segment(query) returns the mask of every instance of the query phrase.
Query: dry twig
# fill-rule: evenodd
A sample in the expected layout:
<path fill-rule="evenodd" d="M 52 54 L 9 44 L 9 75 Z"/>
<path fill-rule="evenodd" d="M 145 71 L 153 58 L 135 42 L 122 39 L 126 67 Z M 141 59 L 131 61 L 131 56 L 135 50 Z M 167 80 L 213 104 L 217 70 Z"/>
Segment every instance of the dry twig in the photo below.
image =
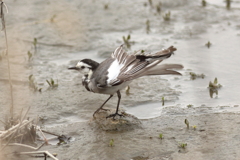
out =
<path fill-rule="evenodd" d="M 6 54 L 8 66 L 8 76 L 10 88 L 11 104 L 10 112 L 12 119 L 13 117 L 13 110 L 14 106 L 13 95 L 13 90 L 11 76 L 11 70 L 9 58 L 8 51 L 7 33 L 6 30 L 5 21 L 3 8 L 5 7 L 8 13 L 8 10 L 6 4 L 2 1 L 4 0 L 0 0 L 1 5 L 0 8 L 0 16 L 2 24 L 2 30 L 4 31 L 6 46 Z"/>
<path fill-rule="evenodd" d="M 39 130 L 43 137 L 46 144 L 48 144 L 48 141 L 44 134 L 40 128 L 41 127 L 36 128 Z"/>
<path fill-rule="evenodd" d="M 7 130 L 7 132 L 3 135 L 7 135 L 3 137 L 2 135 L 2 138 L 0 134 L 0 137 L 1 141 L 9 137 L 10 136 L 11 136 L 5 146 L 3 146 L 0 150 L 0 151 L 4 149 L 11 141 L 15 136 L 16 134 L 19 130 L 20 129 L 24 127 L 33 121 L 34 120 L 28 121 L 30 120 L 24 120 L 30 109 L 30 106 L 21 120 L 20 123 Z M 10 131 L 10 135 L 9 133 Z"/>
<path fill-rule="evenodd" d="M 47 155 L 53 159 L 56 160 L 58 160 L 58 158 L 54 157 L 50 152 L 46 151 L 36 151 L 34 152 L 19 152 L 18 154 L 22 155 L 26 155 L 37 154 L 42 154 Z"/>

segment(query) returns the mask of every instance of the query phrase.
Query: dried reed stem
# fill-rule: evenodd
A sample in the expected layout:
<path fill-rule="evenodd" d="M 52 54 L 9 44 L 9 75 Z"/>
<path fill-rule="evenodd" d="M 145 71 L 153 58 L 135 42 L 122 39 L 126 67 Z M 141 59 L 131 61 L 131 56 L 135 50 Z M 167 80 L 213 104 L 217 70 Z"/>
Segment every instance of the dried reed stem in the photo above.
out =
<path fill-rule="evenodd" d="M 15 136 L 18 131 L 25 126 L 32 122 L 34 120 L 28 121 L 30 120 L 24 120 L 30 109 L 30 106 L 24 115 L 22 119 L 22 117 L 20 117 L 20 123 L 12 127 L 6 131 L 1 134 L 0 137 L 0 141 L 4 140 L 5 139 L 10 136 L 11 136 L 7 142 L 5 146 L 3 146 L 0 150 L 1 151 L 6 147 Z"/>
<path fill-rule="evenodd" d="M 49 152 L 47 151 L 36 151 L 34 152 L 21 152 L 17 154 L 24 155 L 37 154 L 45 154 L 52 158 L 52 159 L 57 160 L 59 159 L 55 157 Z"/>
<path fill-rule="evenodd" d="M 1 4 L 0 19 L 1 17 L 2 23 L 2 29 L 4 32 L 5 38 L 6 48 L 6 52 L 8 67 L 8 77 L 10 88 L 11 103 L 10 114 L 12 119 L 13 117 L 14 102 L 13 99 L 13 90 L 11 76 L 11 70 L 9 58 L 8 51 L 7 33 L 6 31 L 5 20 L 4 16 L 3 7 L 5 7 L 8 12 L 8 10 L 6 4 L 2 1 L 4 0 L 0 0 Z"/>

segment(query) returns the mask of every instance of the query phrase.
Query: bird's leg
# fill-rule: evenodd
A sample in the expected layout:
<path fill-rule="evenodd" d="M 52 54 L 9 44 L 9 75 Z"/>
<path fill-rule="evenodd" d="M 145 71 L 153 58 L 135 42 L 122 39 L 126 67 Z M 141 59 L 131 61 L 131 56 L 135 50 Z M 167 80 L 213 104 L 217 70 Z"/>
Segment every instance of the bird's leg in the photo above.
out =
<path fill-rule="evenodd" d="M 110 98 L 112 98 L 113 95 L 109 95 L 111 96 L 98 108 L 94 113 L 93 116 L 94 118 L 94 115 L 100 111 L 101 110 L 107 111 L 109 109 L 104 109 L 102 108 L 107 102 Z"/>
<path fill-rule="evenodd" d="M 121 117 L 122 116 L 124 115 L 118 113 L 119 106 L 121 98 L 121 94 L 119 90 L 118 92 L 117 90 L 118 100 L 116 111 L 114 114 L 111 114 L 105 118 L 108 118 L 113 117 L 114 120 L 115 116 L 117 116 L 117 115 Z"/>

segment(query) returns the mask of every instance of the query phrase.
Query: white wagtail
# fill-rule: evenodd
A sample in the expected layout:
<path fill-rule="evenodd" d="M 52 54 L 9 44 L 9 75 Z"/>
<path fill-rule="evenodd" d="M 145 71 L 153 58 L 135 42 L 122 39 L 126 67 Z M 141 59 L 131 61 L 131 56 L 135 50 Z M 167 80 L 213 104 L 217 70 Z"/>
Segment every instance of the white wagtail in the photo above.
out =
<path fill-rule="evenodd" d="M 102 108 L 110 98 L 117 92 L 118 97 L 118 101 L 116 111 L 115 113 L 108 116 L 105 118 L 113 117 L 113 119 L 116 115 L 123 116 L 118 113 L 119 106 L 121 97 L 120 90 L 124 88 L 130 84 L 134 79 L 144 76 L 173 74 L 174 75 L 182 75 L 178 72 L 171 69 L 182 69 L 184 66 L 177 64 L 169 64 L 157 65 L 165 59 L 169 58 L 173 53 L 177 49 L 172 46 L 168 48 L 154 54 L 150 54 L 144 55 L 139 51 L 133 55 L 130 55 L 125 52 L 122 45 L 114 50 L 110 58 L 107 59 L 100 63 L 97 62 L 90 59 L 84 59 L 78 62 L 75 67 L 71 67 L 68 69 L 72 69 L 80 71 L 83 75 L 82 80 L 82 84 L 87 90 L 96 93 L 107 94 L 111 96 L 94 112 L 93 116 L 101 110 L 107 110 Z"/>

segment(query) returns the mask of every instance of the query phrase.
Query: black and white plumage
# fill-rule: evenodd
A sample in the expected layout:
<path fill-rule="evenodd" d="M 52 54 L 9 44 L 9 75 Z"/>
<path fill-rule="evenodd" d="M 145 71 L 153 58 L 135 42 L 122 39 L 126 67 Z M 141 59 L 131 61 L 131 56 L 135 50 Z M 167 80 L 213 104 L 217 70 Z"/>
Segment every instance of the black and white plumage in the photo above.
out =
<path fill-rule="evenodd" d="M 180 69 L 184 66 L 177 64 L 169 64 L 157 65 L 165 59 L 169 58 L 173 53 L 177 49 L 172 46 L 167 49 L 161 51 L 154 54 L 143 55 L 137 52 L 136 54 L 132 55 L 127 54 L 124 50 L 122 45 L 114 50 L 110 58 L 107 59 L 100 63 L 94 61 L 90 59 L 84 59 L 78 62 L 75 67 L 71 67 L 68 69 L 74 69 L 79 71 L 83 73 L 82 83 L 87 90 L 96 93 L 107 94 L 111 96 L 94 112 L 93 116 L 102 109 L 102 110 L 106 110 L 102 108 L 109 99 L 117 92 L 118 98 L 118 102 L 115 115 L 114 113 L 105 118 L 113 117 L 113 119 L 116 115 L 123 116 L 117 112 L 118 110 L 121 97 L 120 90 L 124 88 L 130 84 L 134 79 L 144 76 L 173 74 L 174 75 L 182 75 L 178 72 L 171 69 Z"/>

